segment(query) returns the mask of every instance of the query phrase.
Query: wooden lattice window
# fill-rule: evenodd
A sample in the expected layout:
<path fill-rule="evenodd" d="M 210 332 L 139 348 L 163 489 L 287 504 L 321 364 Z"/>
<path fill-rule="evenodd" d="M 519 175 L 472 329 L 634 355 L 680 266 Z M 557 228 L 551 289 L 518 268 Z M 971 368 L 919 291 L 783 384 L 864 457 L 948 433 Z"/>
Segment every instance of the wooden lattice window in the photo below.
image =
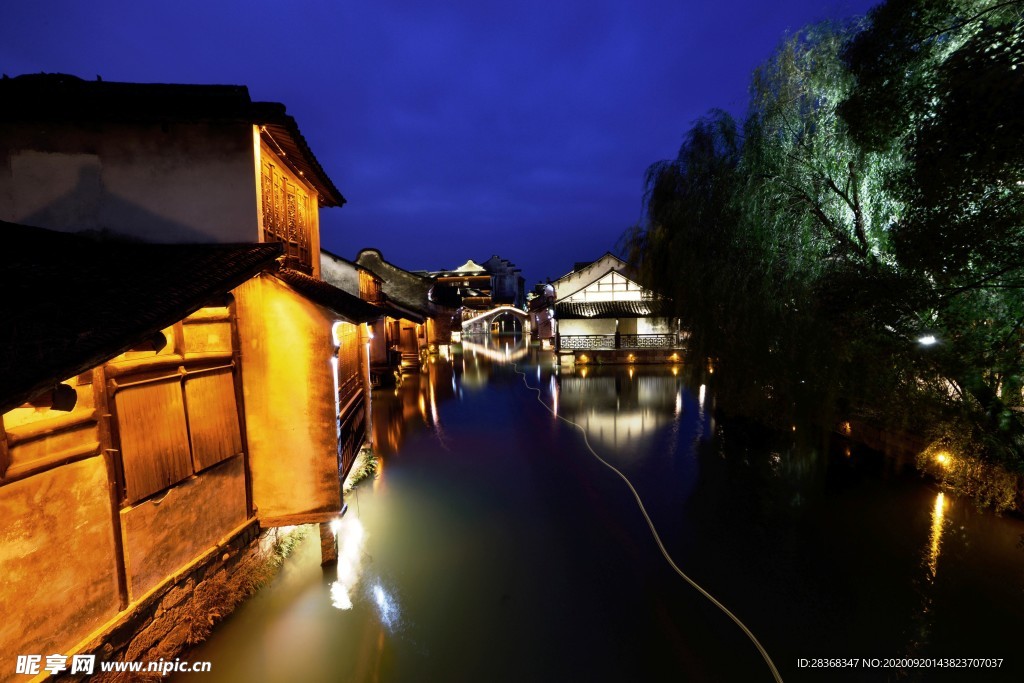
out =
<path fill-rule="evenodd" d="M 286 257 L 308 272 L 312 268 L 310 234 L 312 221 L 310 197 L 304 187 L 292 181 L 280 167 L 268 160 L 263 160 L 262 165 L 261 191 L 263 210 L 264 240 L 268 242 L 280 242 L 284 244 Z"/>
<path fill-rule="evenodd" d="M 339 400 L 343 406 L 354 392 L 359 391 L 360 353 L 357 327 L 351 324 L 343 323 L 338 328 L 336 333 L 338 345 L 338 370 Z"/>

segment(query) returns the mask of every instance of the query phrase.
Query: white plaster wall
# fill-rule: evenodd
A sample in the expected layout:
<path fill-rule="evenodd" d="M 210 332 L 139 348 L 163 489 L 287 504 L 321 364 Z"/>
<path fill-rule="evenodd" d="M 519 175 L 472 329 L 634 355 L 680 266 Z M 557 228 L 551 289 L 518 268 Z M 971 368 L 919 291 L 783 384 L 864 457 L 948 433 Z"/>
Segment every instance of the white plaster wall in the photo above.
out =
<path fill-rule="evenodd" d="M 637 319 L 637 334 L 659 334 L 675 332 L 669 318 L 655 317 L 657 318 L 641 318 Z"/>
<path fill-rule="evenodd" d="M 321 253 L 321 271 L 323 280 L 346 292 L 358 297 L 360 293 L 359 288 L 359 273 L 354 265 L 334 259 L 330 254 Z"/>
<path fill-rule="evenodd" d="M 558 333 L 563 336 L 574 335 L 615 334 L 615 319 L 588 319 L 586 320 L 576 319 L 558 321 Z"/>
<path fill-rule="evenodd" d="M 624 267 L 625 263 L 611 254 L 606 254 L 600 259 L 579 271 L 566 275 L 552 283 L 555 289 L 556 298 L 562 299 L 576 291 L 595 281 L 614 269 L 620 269 Z"/>
<path fill-rule="evenodd" d="M 0 219 L 63 231 L 106 230 L 153 242 L 257 242 L 259 237 L 251 125 L 243 122 L 197 123 L 163 124 L 74 125 L 70 124 L 3 125 L 0 136 L 5 142 L 0 154 Z"/>

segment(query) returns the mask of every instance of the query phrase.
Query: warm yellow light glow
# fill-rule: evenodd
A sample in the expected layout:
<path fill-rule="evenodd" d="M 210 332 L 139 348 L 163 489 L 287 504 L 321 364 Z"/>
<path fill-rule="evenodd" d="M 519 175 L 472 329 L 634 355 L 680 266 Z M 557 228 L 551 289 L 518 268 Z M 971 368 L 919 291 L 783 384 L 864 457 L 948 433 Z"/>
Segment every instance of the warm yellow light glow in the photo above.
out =
<path fill-rule="evenodd" d="M 577 362 L 581 363 L 585 363 L 589 362 L 589 357 L 585 354 L 581 354 L 578 359 Z"/>
<path fill-rule="evenodd" d="M 936 454 L 935 457 L 935 461 L 940 465 L 944 467 L 948 466 L 951 462 L 951 457 L 947 452 L 943 451 Z"/>
<path fill-rule="evenodd" d="M 671 369 L 673 376 L 678 376 L 678 369 L 677 367 L 674 367 Z"/>
<path fill-rule="evenodd" d="M 943 531 L 944 515 L 944 511 L 946 504 L 943 492 L 938 492 L 932 512 L 932 522 L 930 536 L 928 565 L 932 577 L 936 576 L 937 568 L 937 561 L 940 551 L 941 540 Z"/>
<path fill-rule="evenodd" d="M 552 414 L 557 420 L 559 405 L 559 386 L 554 376 L 551 376 L 549 383 L 550 391 L 552 398 Z"/>
<path fill-rule="evenodd" d="M 335 321 L 332 326 L 332 336 L 333 342 L 336 348 L 340 347 L 343 329 L 343 326 L 347 324 L 347 323 L 340 321 Z"/>
<path fill-rule="evenodd" d="M 673 353 L 668 357 L 671 361 L 675 362 L 679 360 L 679 354 L 677 353 Z"/>
<path fill-rule="evenodd" d="M 359 581 L 362 547 L 365 537 L 365 531 L 360 521 L 351 514 L 339 520 L 331 521 L 331 527 L 336 537 L 338 545 L 338 557 L 337 572 L 338 580 L 332 583 L 330 589 L 332 605 L 339 609 L 346 610 L 351 609 L 353 605 L 350 594 Z"/>
<path fill-rule="evenodd" d="M 851 422 L 847 421 L 845 422 L 844 422 L 842 427 L 843 431 L 843 433 L 847 435 L 851 434 L 852 430 Z"/>
<path fill-rule="evenodd" d="M 628 371 L 629 377 L 631 379 L 633 379 L 634 375 L 634 370 L 631 366 Z"/>
<path fill-rule="evenodd" d="M 581 377 L 586 378 L 586 377 L 588 373 L 588 368 L 584 367 L 585 368 L 581 368 L 580 373 Z"/>

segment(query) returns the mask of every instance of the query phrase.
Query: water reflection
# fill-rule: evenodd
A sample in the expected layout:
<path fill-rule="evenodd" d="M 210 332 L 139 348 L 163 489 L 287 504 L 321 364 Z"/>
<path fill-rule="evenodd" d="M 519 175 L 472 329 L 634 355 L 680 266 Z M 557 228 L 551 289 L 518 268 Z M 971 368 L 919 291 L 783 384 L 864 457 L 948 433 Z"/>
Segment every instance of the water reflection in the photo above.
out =
<path fill-rule="evenodd" d="M 453 670 L 475 680 L 760 680 L 767 672 L 742 636 L 666 570 L 623 487 L 587 453 L 577 432 L 541 409 L 526 382 L 556 414 L 583 425 L 596 452 L 630 475 L 672 558 L 751 627 L 791 683 L 821 672 L 795 669 L 797 657 L 835 652 L 835 656 L 1011 656 L 1024 618 L 1024 578 L 1016 545 L 1024 530 L 1020 521 L 980 513 L 845 441 L 831 453 L 805 429 L 773 435 L 726 415 L 714 427 L 715 383 L 687 388 L 673 368 L 657 366 L 558 368 L 547 353 L 508 364 L 525 346 L 521 340 L 485 338 L 422 368 L 394 388 L 374 390 L 372 423 L 379 474 L 346 498 L 350 510 L 338 530 L 339 566 L 322 573 L 315 536 L 291 557 L 275 584 L 225 622 L 193 660 L 212 660 L 220 681 L 449 680 Z M 721 665 L 741 670 L 716 676 Z M 630 646 L 621 645 L 621 633 L 631 633 Z M 477 457 L 485 438 L 489 457 Z"/>
<path fill-rule="evenodd" d="M 685 409 L 684 396 L 686 392 L 682 380 L 668 368 L 656 367 L 626 368 L 581 368 L 574 374 L 551 378 L 548 391 L 554 414 L 582 426 L 594 446 L 609 454 L 630 454 L 639 458 L 657 455 L 657 450 L 648 447 L 651 438 L 659 431 L 676 427 Z"/>
<path fill-rule="evenodd" d="M 937 565 L 941 544 L 945 514 L 946 500 L 943 492 L 939 492 L 936 497 L 932 513 L 931 529 L 927 563 L 931 578 L 934 579 L 937 572 Z"/>
<path fill-rule="evenodd" d="M 483 357 L 496 363 L 503 364 L 513 363 L 522 360 L 528 356 L 530 351 L 528 341 L 521 337 L 508 337 L 479 336 L 475 337 L 464 337 L 462 344 L 463 356 L 470 355 L 474 357 Z"/>
<path fill-rule="evenodd" d="M 353 590 L 357 587 L 361 571 L 362 550 L 365 534 L 363 526 L 357 517 L 353 514 L 349 514 L 331 524 L 338 547 L 337 580 L 331 583 L 330 590 L 331 603 L 335 607 L 342 610 L 350 610 L 353 606 L 351 595 Z"/>

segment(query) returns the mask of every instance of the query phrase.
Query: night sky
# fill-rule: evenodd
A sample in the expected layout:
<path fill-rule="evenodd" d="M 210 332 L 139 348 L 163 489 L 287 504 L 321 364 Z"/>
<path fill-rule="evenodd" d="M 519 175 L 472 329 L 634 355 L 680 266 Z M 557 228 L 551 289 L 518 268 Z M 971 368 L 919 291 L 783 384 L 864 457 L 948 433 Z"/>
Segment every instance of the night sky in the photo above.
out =
<path fill-rule="evenodd" d="M 321 212 L 322 246 L 349 259 L 365 246 L 379 247 L 387 260 L 409 269 L 454 268 L 470 258 L 481 262 L 496 253 L 520 266 L 529 286 L 547 277 L 558 278 L 578 262 L 614 249 L 621 233 L 640 219 L 644 171 L 651 162 L 674 156 L 691 122 L 714 106 L 739 114 L 745 107 L 750 74 L 786 34 L 816 20 L 861 15 L 879 0 L 670 0 L 619 2 L 545 0 L 424 2 L 418 0 L 346 2 L 340 0 L 127 2 L 7 1 L 0 10 L 0 71 L 9 75 L 54 71 L 111 81 L 246 84 L 254 100 L 283 102 L 349 204 Z"/>

